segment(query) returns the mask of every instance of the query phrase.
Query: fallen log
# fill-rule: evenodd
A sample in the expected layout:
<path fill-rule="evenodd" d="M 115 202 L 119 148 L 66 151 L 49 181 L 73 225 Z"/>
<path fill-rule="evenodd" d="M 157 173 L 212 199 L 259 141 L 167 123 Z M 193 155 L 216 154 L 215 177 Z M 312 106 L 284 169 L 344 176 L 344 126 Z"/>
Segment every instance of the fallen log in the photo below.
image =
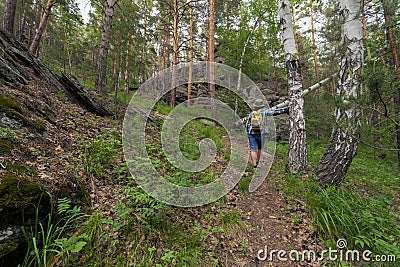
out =
<path fill-rule="evenodd" d="M 103 104 L 102 104 L 81 84 L 76 77 L 67 73 L 64 71 L 62 71 L 62 75 L 60 78 L 60 82 L 63 86 L 70 97 L 72 101 L 74 101 L 88 110 L 93 113 L 100 116 L 109 116 L 114 115 L 105 108 Z"/>
<path fill-rule="evenodd" d="M 312 91 L 315 90 L 324 85 L 328 82 L 333 78 L 337 76 L 337 73 L 336 73 L 325 79 L 317 83 L 306 89 L 302 91 L 303 96 Z M 282 108 L 289 105 L 290 100 L 287 100 L 283 102 L 276 105 L 272 107 L 271 108 L 271 109 L 275 109 Z"/>

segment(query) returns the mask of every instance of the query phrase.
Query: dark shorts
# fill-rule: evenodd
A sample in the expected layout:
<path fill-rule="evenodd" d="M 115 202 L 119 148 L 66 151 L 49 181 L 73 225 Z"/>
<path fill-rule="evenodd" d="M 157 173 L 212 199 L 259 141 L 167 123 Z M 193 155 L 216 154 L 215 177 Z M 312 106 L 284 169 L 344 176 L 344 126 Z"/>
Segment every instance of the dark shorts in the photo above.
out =
<path fill-rule="evenodd" d="M 263 136 L 260 134 L 248 134 L 249 143 L 250 147 L 250 151 L 255 151 L 263 149 L 263 141 L 264 143 Z"/>

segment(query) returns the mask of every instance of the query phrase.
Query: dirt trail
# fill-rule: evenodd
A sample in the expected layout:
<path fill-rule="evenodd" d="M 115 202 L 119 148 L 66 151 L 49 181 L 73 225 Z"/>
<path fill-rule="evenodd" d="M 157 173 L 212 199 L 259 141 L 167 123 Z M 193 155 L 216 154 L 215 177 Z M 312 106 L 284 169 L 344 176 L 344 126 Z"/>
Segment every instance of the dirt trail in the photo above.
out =
<path fill-rule="evenodd" d="M 296 249 L 300 254 L 305 250 L 313 250 L 317 252 L 322 251 L 322 247 L 319 242 L 311 227 L 311 223 L 305 211 L 304 203 L 297 201 L 289 202 L 282 194 L 282 190 L 277 189 L 276 180 L 281 177 L 271 177 L 271 173 L 254 193 L 240 194 L 236 188 L 228 194 L 228 208 L 239 212 L 244 222 L 245 226 L 238 230 L 235 236 L 224 242 L 227 246 L 228 250 L 223 252 L 222 261 L 225 266 L 321 266 L 315 261 L 292 261 L 289 257 L 289 252 Z M 277 250 L 283 250 L 288 253 L 281 257 L 287 259 L 287 261 L 278 260 Z"/>

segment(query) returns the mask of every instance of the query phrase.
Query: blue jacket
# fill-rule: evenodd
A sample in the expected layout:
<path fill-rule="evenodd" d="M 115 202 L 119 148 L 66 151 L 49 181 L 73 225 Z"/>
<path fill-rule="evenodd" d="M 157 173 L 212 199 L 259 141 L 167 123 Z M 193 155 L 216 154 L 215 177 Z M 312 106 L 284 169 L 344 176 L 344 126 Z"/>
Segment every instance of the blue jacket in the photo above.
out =
<path fill-rule="evenodd" d="M 285 108 L 275 109 L 273 110 L 265 108 L 258 110 L 262 114 L 264 122 L 266 122 L 266 117 L 269 116 L 273 116 L 278 115 L 284 113 L 288 111 L 288 107 L 283 107 Z M 262 131 L 256 131 L 250 130 L 250 120 L 252 116 L 253 110 L 249 115 L 246 122 L 246 128 L 247 134 L 266 134 L 267 132 L 267 127 L 263 127 Z"/>

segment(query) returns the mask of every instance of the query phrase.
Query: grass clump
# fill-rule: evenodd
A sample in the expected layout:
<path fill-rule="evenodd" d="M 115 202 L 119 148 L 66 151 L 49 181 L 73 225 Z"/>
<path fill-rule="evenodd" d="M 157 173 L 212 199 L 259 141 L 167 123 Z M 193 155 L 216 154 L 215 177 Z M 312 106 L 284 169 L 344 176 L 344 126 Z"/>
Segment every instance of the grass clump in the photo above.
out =
<path fill-rule="evenodd" d="M 327 246 L 336 249 L 336 242 L 340 239 L 345 239 L 347 243 L 347 248 L 362 251 L 368 250 L 372 251 L 371 259 L 376 255 L 392 255 L 400 259 L 400 232 L 398 206 L 395 202 L 400 192 L 400 180 L 396 168 L 396 162 L 393 160 L 374 158 L 370 148 L 361 145 L 342 185 L 338 186 L 323 187 L 312 181 L 305 176 L 286 174 L 284 180 L 276 182 L 278 187 L 282 189 L 285 197 L 289 200 L 298 199 L 305 203 L 307 212 L 312 219 L 315 228 Z M 324 150 L 326 140 L 315 140 L 311 139 L 308 142 L 309 160 L 310 166 L 315 166 Z M 277 159 L 287 157 L 287 145 L 277 145 Z M 389 262 L 384 266 L 392 266 Z"/>
<path fill-rule="evenodd" d="M 86 234 L 74 234 L 69 236 L 65 236 L 66 233 L 74 228 L 75 224 L 85 216 L 80 210 L 78 206 L 72 207 L 70 199 L 64 198 L 58 200 L 57 210 L 57 214 L 63 218 L 57 222 L 54 221 L 52 208 L 44 220 L 40 220 L 39 213 L 40 207 L 36 207 L 36 218 L 34 224 L 28 227 L 27 226 L 23 227 L 23 232 L 28 245 L 28 249 L 24 261 L 23 266 L 53 266 L 57 261 L 62 261 L 63 265 L 66 265 L 72 253 L 78 253 L 87 243 L 87 239 L 90 237 Z"/>
<path fill-rule="evenodd" d="M 100 138 L 90 141 L 86 142 L 82 147 L 84 153 L 83 164 L 85 172 L 89 175 L 92 175 L 98 178 L 106 178 L 109 176 L 109 172 L 113 170 L 115 165 L 115 161 L 119 156 L 121 152 L 122 148 L 120 137 L 118 133 L 113 133 L 109 135 L 105 134 L 98 137 Z"/>
<path fill-rule="evenodd" d="M 312 185 L 306 195 L 308 210 L 318 230 L 334 244 L 338 239 L 342 238 L 346 239 L 350 248 L 370 249 L 376 255 L 395 255 L 398 259 L 400 256 L 400 249 L 399 245 L 400 239 L 400 227 L 396 222 L 396 215 L 389 210 L 385 201 L 376 197 L 370 197 L 366 198 L 362 197 L 356 192 L 350 192 L 345 189 L 333 187 L 325 188 L 314 185 Z"/>

